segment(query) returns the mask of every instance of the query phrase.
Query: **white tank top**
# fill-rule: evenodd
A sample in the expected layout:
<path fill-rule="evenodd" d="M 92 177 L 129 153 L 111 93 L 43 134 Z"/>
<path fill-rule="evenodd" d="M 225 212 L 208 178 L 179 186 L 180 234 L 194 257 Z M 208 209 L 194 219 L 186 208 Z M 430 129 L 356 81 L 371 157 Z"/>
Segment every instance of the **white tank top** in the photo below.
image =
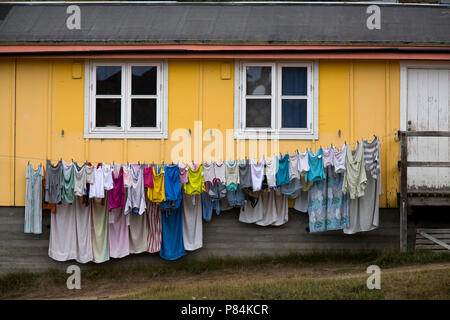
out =
<path fill-rule="evenodd" d="M 127 188 L 129 188 L 131 185 L 131 175 L 130 166 L 128 164 L 124 164 L 122 165 L 123 171 L 124 187 Z"/>
<path fill-rule="evenodd" d="M 83 196 L 86 185 L 86 166 L 81 167 L 79 171 L 75 165 L 74 170 L 74 195 L 77 196 Z"/>
<path fill-rule="evenodd" d="M 103 175 L 104 190 L 109 190 L 113 189 L 112 169 L 111 166 L 104 163 L 103 162 L 101 169 L 102 167 Z"/>
<path fill-rule="evenodd" d="M 85 167 L 86 177 L 86 183 L 93 184 L 94 184 L 95 180 L 95 168 L 94 166 L 90 166 L 86 165 Z"/>
<path fill-rule="evenodd" d="M 335 150 L 334 155 L 334 167 L 335 173 L 341 173 L 346 171 L 345 165 L 346 161 L 346 154 L 347 146 L 345 143 L 341 149 L 342 150 L 338 150 L 334 145 L 333 147 Z"/>
<path fill-rule="evenodd" d="M 300 173 L 302 172 L 306 172 L 310 170 L 308 159 L 308 153 L 306 150 L 305 152 L 301 153 L 303 152 L 298 153 L 299 160 L 298 161 L 298 169 Z"/>
<path fill-rule="evenodd" d="M 267 181 L 268 187 L 271 188 L 275 188 L 276 186 L 276 161 L 274 158 L 276 157 L 272 157 L 270 158 L 265 158 L 265 173 Z"/>
<path fill-rule="evenodd" d="M 203 162 L 203 173 L 204 181 L 213 183 L 215 176 L 214 164 L 211 162 Z"/>
<path fill-rule="evenodd" d="M 224 183 L 226 182 L 225 173 L 225 165 L 223 161 L 219 162 L 214 163 L 215 179 L 220 180 L 220 182 Z"/>
<path fill-rule="evenodd" d="M 258 164 L 255 159 L 250 159 L 250 163 L 252 179 L 252 187 L 253 191 L 258 191 L 262 189 L 262 184 L 264 177 L 265 172 L 264 171 L 264 160 L 261 160 Z"/>
<path fill-rule="evenodd" d="M 289 176 L 290 180 L 296 179 L 300 179 L 300 174 L 298 169 L 298 165 L 299 159 L 298 153 L 294 153 L 293 155 L 289 155 Z"/>
<path fill-rule="evenodd" d="M 95 183 L 90 185 L 89 197 L 92 198 L 104 198 L 104 188 L 103 177 L 104 177 L 102 168 L 98 168 L 94 168 L 95 172 Z"/>
<path fill-rule="evenodd" d="M 333 166 L 334 164 L 334 156 L 335 152 L 334 148 L 327 148 L 323 149 L 323 167 L 325 168 L 329 166 Z"/>

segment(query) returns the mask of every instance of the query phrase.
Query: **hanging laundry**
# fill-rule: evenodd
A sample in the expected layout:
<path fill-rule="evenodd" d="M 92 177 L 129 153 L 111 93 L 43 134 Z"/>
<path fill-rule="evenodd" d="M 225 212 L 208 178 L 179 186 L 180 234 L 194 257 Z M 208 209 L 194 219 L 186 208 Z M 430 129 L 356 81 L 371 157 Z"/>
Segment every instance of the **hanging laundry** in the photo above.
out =
<path fill-rule="evenodd" d="M 147 213 L 145 210 L 141 215 L 133 214 L 129 215 L 129 244 L 130 250 L 129 248 L 130 253 L 138 254 L 143 252 L 148 251 L 149 247 L 150 227 L 149 229 Z"/>
<path fill-rule="evenodd" d="M 297 193 L 297 195 L 295 199 L 294 209 L 298 211 L 306 213 L 307 211 L 308 213 L 308 206 L 309 200 L 308 195 L 309 195 L 308 191 L 298 190 Z"/>
<path fill-rule="evenodd" d="M 164 166 L 160 166 L 159 169 L 154 167 L 152 168 L 153 170 L 153 188 L 151 188 L 147 189 L 147 191 L 148 199 L 153 202 L 157 202 L 159 203 L 165 201 L 165 185 L 164 170 Z"/>
<path fill-rule="evenodd" d="M 278 158 L 275 156 L 269 158 L 265 158 L 265 175 L 267 183 L 268 188 L 273 189 L 277 188 L 276 179 L 276 173 L 278 169 Z"/>
<path fill-rule="evenodd" d="M 76 261 L 80 263 L 86 263 L 93 260 L 93 248 L 92 244 L 91 221 L 90 208 L 82 203 L 82 197 L 75 196 L 73 204 L 75 210 L 76 224 L 77 253 Z"/>
<path fill-rule="evenodd" d="M 47 160 L 45 192 L 45 197 L 44 195 L 45 202 L 49 203 L 58 204 L 60 203 L 62 199 L 61 195 L 62 191 L 63 171 L 63 166 L 62 161 L 59 161 L 54 167 L 49 160 Z"/>
<path fill-rule="evenodd" d="M 183 206 L 178 207 L 180 208 L 169 210 L 165 210 L 161 214 L 162 236 L 162 240 L 161 244 L 160 255 L 163 259 L 170 260 L 175 260 L 180 258 L 186 254 L 184 247 L 183 238 Z"/>
<path fill-rule="evenodd" d="M 143 168 L 138 164 L 131 164 L 131 185 L 128 191 L 127 195 L 127 199 L 125 205 L 124 214 L 127 215 L 131 212 L 135 214 L 142 215 L 145 211 L 146 207 L 145 198 L 145 194 L 143 176 Z M 153 190 L 152 188 L 147 190 Z"/>
<path fill-rule="evenodd" d="M 225 165 L 223 161 L 219 161 L 221 162 L 215 162 L 214 165 L 214 169 L 215 177 L 214 181 L 219 181 L 223 184 L 225 185 L 226 183 L 226 170 Z"/>
<path fill-rule="evenodd" d="M 349 205 L 349 224 L 348 228 L 344 229 L 344 233 L 349 234 L 353 234 L 359 232 L 366 232 L 378 228 L 379 224 L 379 195 L 382 194 L 382 190 L 381 171 L 379 157 L 379 147 L 380 149 L 379 139 L 375 137 L 371 143 L 365 140 L 363 141 L 364 151 L 364 166 L 365 174 L 367 179 L 364 191 L 364 196 L 355 199 L 351 199 Z"/>
<path fill-rule="evenodd" d="M 84 163 L 80 168 L 76 162 L 74 164 L 74 195 L 77 196 L 81 197 L 85 195 L 86 187 L 86 167 Z"/>
<path fill-rule="evenodd" d="M 243 190 L 239 185 L 237 189 L 233 191 L 229 190 L 227 192 L 227 197 L 229 205 L 229 206 L 236 207 L 236 206 L 239 207 L 243 206 L 245 203 L 245 194 Z"/>
<path fill-rule="evenodd" d="M 92 243 L 93 261 L 97 263 L 101 263 L 109 260 L 108 232 L 108 222 L 107 205 L 102 205 L 102 200 L 95 198 L 91 200 L 92 224 Z"/>
<path fill-rule="evenodd" d="M 228 191 L 236 191 L 239 184 L 239 169 L 238 162 L 236 161 L 228 161 L 230 162 L 225 162 L 225 174 L 226 186 Z"/>
<path fill-rule="evenodd" d="M 284 154 L 286 155 L 282 156 L 278 159 L 278 169 L 276 172 L 276 182 L 277 186 L 281 186 L 284 185 L 289 184 L 290 181 L 289 176 L 289 154 Z"/>
<path fill-rule="evenodd" d="M 196 194 L 200 194 L 203 192 L 205 192 L 205 188 L 203 176 L 203 167 L 202 165 L 198 165 L 197 169 L 193 169 L 194 164 L 188 166 L 188 178 L 189 182 L 184 186 L 184 190 L 186 194 L 190 194 L 192 195 Z"/>
<path fill-rule="evenodd" d="M 208 192 L 205 192 L 201 194 L 202 208 L 203 215 L 203 219 L 208 222 L 211 221 L 213 210 L 215 209 L 217 215 L 221 214 L 220 213 L 220 203 L 217 199 L 213 200 L 213 199 Z M 210 191 L 212 190 L 211 188 Z"/>
<path fill-rule="evenodd" d="M 202 209 L 201 195 L 195 195 L 183 194 L 183 238 L 184 246 L 185 250 L 192 251 L 197 250 L 203 246 Z"/>
<path fill-rule="evenodd" d="M 286 196 L 282 194 L 279 190 L 266 190 L 262 192 L 262 195 L 263 219 L 256 222 L 257 225 L 264 226 L 272 225 L 277 226 L 284 224 L 288 221 L 288 201 Z"/>
<path fill-rule="evenodd" d="M 129 188 L 131 185 L 131 168 L 129 164 L 123 164 L 122 166 L 123 170 L 124 182 L 124 186 L 125 188 Z"/>
<path fill-rule="evenodd" d="M 297 194 L 297 191 L 301 189 L 303 187 L 301 183 L 300 182 L 300 173 L 298 169 L 298 165 L 299 159 L 298 153 L 293 153 L 295 154 L 289 155 L 289 177 L 290 181 L 289 184 L 281 185 L 280 189 L 281 193 L 291 198 L 295 198 Z"/>
<path fill-rule="evenodd" d="M 143 167 L 144 183 L 144 188 L 152 188 L 154 187 L 153 180 L 153 166 Z"/>
<path fill-rule="evenodd" d="M 344 176 L 344 180 L 342 190 L 345 193 L 349 193 L 351 199 L 355 199 L 364 196 L 365 190 L 367 183 L 367 179 L 364 160 L 364 144 L 361 142 L 357 142 L 355 150 L 347 149 L 346 158 L 346 170 Z"/>
<path fill-rule="evenodd" d="M 240 208 L 240 212 L 239 219 L 240 222 L 249 223 L 255 223 L 259 221 L 263 220 L 264 214 L 262 195 L 263 191 L 254 192 L 246 189 L 246 194 L 248 198 L 248 201 L 246 201 L 245 205 Z"/>
<path fill-rule="evenodd" d="M 215 178 L 214 163 L 205 161 L 204 163 L 203 161 L 203 175 L 205 187 L 206 192 L 210 191 L 209 190 L 212 186 Z"/>
<path fill-rule="evenodd" d="M 161 221 L 161 212 L 159 206 L 155 203 L 148 201 L 147 204 L 147 213 L 149 229 L 149 243 L 148 252 L 151 253 L 159 252 L 161 247 L 162 228 Z"/>
<path fill-rule="evenodd" d="M 345 143 L 341 149 L 342 150 L 338 150 L 335 146 L 331 147 L 334 148 L 334 165 L 335 173 L 342 173 L 346 171 L 346 160 L 347 146 Z"/>
<path fill-rule="evenodd" d="M 241 163 L 239 163 L 239 183 L 241 188 L 243 189 L 248 188 L 252 188 L 252 178 L 250 165 L 248 160 L 245 160 Z"/>
<path fill-rule="evenodd" d="M 57 207 L 56 213 L 51 213 L 50 237 L 49 242 L 49 249 L 48 253 L 51 258 L 58 261 L 65 261 L 75 259 L 77 259 L 77 244 L 76 221 L 76 208 L 75 206 L 63 201 Z"/>
<path fill-rule="evenodd" d="M 44 176 L 42 182 L 42 188 L 41 186 L 42 192 L 42 211 L 47 210 L 54 213 L 56 212 L 56 204 L 54 203 L 47 203 L 45 200 L 45 195 L 46 177 L 46 171 L 44 167 L 43 168 Z"/>
<path fill-rule="evenodd" d="M 94 184 L 91 184 L 89 188 L 89 198 L 98 198 L 103 199 L 105 196 L 105 188 L 103 182 L 103 171 L 101 167 L 97 166 L 98 167 L 94 167 L 95 175 Z"/>
<path fill-rule="evenodd" d="M 73 203 L 74 197 L 74 165 L 72 161 L 69 165 L 68 163 L 67 165 L 65 161 L 63 161 L 63 178 L 61 196 L 62 200 L 69 204 Z"/>
<path fill-rule="evenodd" d="M 298 155 L 298 170 L 301 174 L 303 172 L 307 172 L 310 170 L 309 163 L 309 152 L 307 151 L 305 152 L 299 152 Z"/>
<path fill-rule="evenodd" d="M 323 163 L 323 151 L 321 147 L 318 152 L 315 154 L 311 153 L 313 152 L 308 151 L 308 161 L 309 167 L 310 169 L 306 175 L 306 181 L 310 181 L 314 182 L 323 180 L 325 177 Z"/>
<path fill-rule="evenodd" d="M 172 209 L 177 208 L 181 205 L 182 201 L 182 190 L 180 186 L 180 180 L 179 167 L 176 165 L 169 165 L 164 167 L 164 179 L 165 197 L 165 201 L 161 203 L 164 209 Z"/>
<path fill-rule="evenodd" d="M 262 184 L 264 179 L 265 169 L 264 171 L 265 166 L 265 162 L 262 158 L 259 163 L 254 159 L 250 159 L 250 163 L 252 180 L 252 189 L 254 192 L 259 191 L 262 189 Z"/>
<path fill-rule="evenodd" d="M 112 166 L 104 163 L 102 163 L 101 169 L 102 167 L 103 177 L 104 189 L 108 191 L 112 189 L 113 189 L 112 172 Z"/>
<path fill-rule="evenodd" d="M 113 170 L 112 175 L 113 185 L 113 189 L 107 192 L 108 198 L 108 211 L 109 213 L 112 209 L 119 208 L 124 211 L 125 205 L 125 193 L 123 179 L 123 168 L 120 168 L 118 175 L 116 176 L 115 172 Z"/>
<path fill-rule="evenodd" d="M 26 167 L 26 187 L 25 210 L 24 233 L 42 234 L 42 188 L 44 173 L 43 167 L 40 163 L 35 170 L 32 164 L 28 163 Z"/>
<path fill-rule="evenodd" d="M 186 184 L 188 183 L 188 169 L 187 165 L 180 163 L 178 165 L 180 172 L 180 183 L 182 187 Z"/>
<path fill-rule="evenodd" d="M 84 167 L 85 167 L 86 181 L 87 184 L 94 184 L 95 182 L 95 167 L 87 164 L 85 164 Z"/>
<path fill-rule="evenodd" d="M 108 224 L 109 255 L 112 258 L 121 258 L 126 256 L 130 254 L 129 228 L 127 222 L 127 218 L 121 209 L 113 209 L 107 214 L 109 215 Z"/>
<path fill-rule="evenodd" d="M 343 173 L 335 173 L 334 168 L 334 161 L 332 160 L 331 165 L 328 165 L 325 169 L 325 179 L 315 182 L 311 187 L 309 191 L 309 204 L 308 208 L 309 218 L 309 226 L 310 232 L 317 232 L 343 229 L 348 227 L 349 219 L 349 211 L 348 196 L 342 192 Z"/>

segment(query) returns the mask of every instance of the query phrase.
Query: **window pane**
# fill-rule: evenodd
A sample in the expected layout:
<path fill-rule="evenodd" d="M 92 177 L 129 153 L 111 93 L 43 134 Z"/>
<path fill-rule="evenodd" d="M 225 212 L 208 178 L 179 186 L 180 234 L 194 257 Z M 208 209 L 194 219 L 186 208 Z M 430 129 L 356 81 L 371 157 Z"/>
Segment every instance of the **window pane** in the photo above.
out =
<path fill-rule="evenodd" d="M 294 100 L 288 99 L 282 99 L 282 128 L 307 128 L 307 100 L 305 99 Z"/>
<path fill-rule="evenodd" d="M 132 66 L 132 95 L 156 95 L 157 71 L 157 66 Z"/>
<path fill-rule="evenodd" d="M 131 122 L 131 127 L 156 127 L 156 99 L 132 99 Z"/>
<path fill-rule="evenodd" d="M 282 67 L 282 95 L 307 95 L 307 67 Z"/>
<path fill-rule="evenodd" d="M 247 85 L 246 83 L 247 89 L 247 95 L 271 95 L 271 67 L 246 67 Z"/>
<path fill-rule="evenodd" d="M 101 99 L 97 98 L 96 101 L 96 127 L 121 127 L 121 99 Z"/>
<path fill-rule="evenodd" d="M 271 128 L 271 99 L 246 99 L 246 128 Z"/>
<path fill-rule="evenodd" d="M 96 94 L 101 95 L 101 94 L 110 95 L 121 95 L 121 66 L 96 66 Z"/>

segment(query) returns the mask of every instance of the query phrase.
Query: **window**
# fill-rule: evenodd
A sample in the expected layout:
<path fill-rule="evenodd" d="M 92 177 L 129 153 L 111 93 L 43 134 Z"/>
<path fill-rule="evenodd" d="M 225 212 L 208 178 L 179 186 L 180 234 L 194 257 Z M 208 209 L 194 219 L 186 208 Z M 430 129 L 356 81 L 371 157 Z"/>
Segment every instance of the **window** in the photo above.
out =
<path fill-rule="evenodd" d="M 272 138 L 287 139 L 318 139 L 318 100 L 317 96 L 318 82 L 317 68 L 313 62 L 236 62 L 235 125 L 235 138 L 241 139 L 252 138 L 257 138 L 262 132 Z"/>
<path fill-rule="evenodd" d="M 86 100 L 85 123 L 85 137 L 90 138 L 167 138 L 167 64 L 163 62 L 134 62 L 124 63 L 87 61 L 86 66 Z"/>

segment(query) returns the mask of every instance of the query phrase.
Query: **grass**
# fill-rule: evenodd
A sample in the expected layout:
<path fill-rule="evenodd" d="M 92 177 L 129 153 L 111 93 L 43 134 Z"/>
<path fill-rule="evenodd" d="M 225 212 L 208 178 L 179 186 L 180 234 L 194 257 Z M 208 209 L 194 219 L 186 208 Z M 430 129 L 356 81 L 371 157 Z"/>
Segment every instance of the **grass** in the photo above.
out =
<path fill-rule="evenodd" d="M 318 280 L 304 279 L 282 280 L 253 283 L 242 285 L 238 283 L 222 285 L 165 287 L 161 286 L 149 289 L 137 294 L 123 296 L 119 299 L 188 299 L 231 300 L 235 299 L 244 300 L 293 300 L 304 299 L 313 300 L 317 299 L 362 300 L 397 299 L 428 299 L 432 300 L 443 299 L 448 300 L 450 296 L 450 273 L 446 270 L 427 270 L 429 271 L 408 272 L 389 274 L 381 277 L 381 290 L 368 290 L 366 284 L 367 277 L 332 280 L 328 279 Z"/>
<path fill-rule="evenodd" d="M 226 273 L 237 273 L 241 271 L 256 270 L 264 267 L 268 268 L 288 266 L 297 268 L 306 267 L 325 267 L 343 264 L 364 265 L 376 264 L 382 268 L 387 268 L 408 265 L 424 264 L 436 262 L 450 262 L 450 253 L 435 253 L 423 251 L 411 251 L 403 253 L 396 251 L 379 251 L 353 252 L 343 251 L 341 252 L 317 252 L 300 254 L 296 253 L 279 256 L 261 256 L 246 258 L 237 258 L 229 257 L 223 258 L 213 257 L 200 261 L 185 259 L 173 262 L 165 262 L 161 264 L 144 264 L 121 266 L 95 265 L 87 270 L 82 268 L 82 280 L 84 284 L 95 283 L 112 280 L 116 283 L 125 283 L 137 278 L 148 279 L 156 279 L 174 275 L 200 275 L 214 271 L 220 271 Z M 22 271 L 5 275 L 0 278 L 0 298 L 18 297 L 26 293 L 38 290 L 43 287 L 64 287 L 68 276 L 65 272 L 54 270 L 41 273 L 33 273 Z"/>

